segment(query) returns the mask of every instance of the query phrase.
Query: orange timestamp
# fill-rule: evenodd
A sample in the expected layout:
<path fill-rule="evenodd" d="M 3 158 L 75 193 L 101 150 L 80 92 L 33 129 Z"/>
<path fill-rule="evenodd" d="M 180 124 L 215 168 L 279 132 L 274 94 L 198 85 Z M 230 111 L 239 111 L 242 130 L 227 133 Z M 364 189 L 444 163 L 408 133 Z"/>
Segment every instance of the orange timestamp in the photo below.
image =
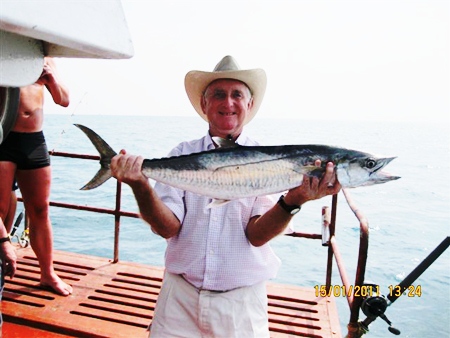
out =
<path fill-rule="evenodd" d="M 390 285 L 389 288 L 389 296 L 399 297 L 403 294 L 402 293 L 408 297 L 421 297 L 422 295 L 422 289 L 421 285 L 414 286 L 414 285 L 409 286 L 403 289 L 402 288 L 401 286 L 397 285 L 394 286 Z"/>
<path fill-rule="evenodd" d="M 316 297 L 346 297 L 352 295 L 355 297 L 366 297 L 381 296 L 380 287 L 377 285 L 363 285 L 361 286 L 357 285 L 355 286 L 351 285 L 346 288 L 344 285 L 331 285 L 328 289 L 326 285 L 315 285 L 314 288 Z M 402 292 L 402 287 L 398 285 L 391 285 L 388 287 L 389 291 L 389 296 L 394 297 L 392 296 L 399 297 L 403 294 L 409 297 L 421 297 L 422 293 L 422 289 L 421 285 L 414 286 L 412 285 L 408 287 Z"/>

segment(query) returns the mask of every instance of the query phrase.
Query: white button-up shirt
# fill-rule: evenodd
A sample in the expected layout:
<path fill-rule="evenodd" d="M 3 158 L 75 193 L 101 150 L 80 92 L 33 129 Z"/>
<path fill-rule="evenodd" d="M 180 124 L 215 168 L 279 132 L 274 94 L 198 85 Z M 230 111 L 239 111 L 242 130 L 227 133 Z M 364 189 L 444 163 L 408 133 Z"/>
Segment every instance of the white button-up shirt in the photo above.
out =
<path fill-rule="evenodd" d="M 154 187 L 158 195 L 162 200 L 172 211 L 180 221 L 182 225 L 179 233 L 168 240 L 168 246 L 166 250 L 165 263 L 167 271 L 181 275 L 190 283 L 200 289 L 223 291 L 250 285 L 275 277 L 281 262 L 268 244 L 258 247 L 251 245 L 246 236 L 245 231 L 250 218 L 263 214 L 275 204 L 275 200 L 269 196 L 245 198 L 232 201 L 219 207 L 207 208 L 211 198 L 185 191 L 157 182 Z M 169 153 L 169 156 L 177 156 L 214 149 L 214 145 L 209 134 L 201 139 L 181 143 Z M 258 144 L 241 134 L 237 141 L 240 145 L 254 146 Z"/>

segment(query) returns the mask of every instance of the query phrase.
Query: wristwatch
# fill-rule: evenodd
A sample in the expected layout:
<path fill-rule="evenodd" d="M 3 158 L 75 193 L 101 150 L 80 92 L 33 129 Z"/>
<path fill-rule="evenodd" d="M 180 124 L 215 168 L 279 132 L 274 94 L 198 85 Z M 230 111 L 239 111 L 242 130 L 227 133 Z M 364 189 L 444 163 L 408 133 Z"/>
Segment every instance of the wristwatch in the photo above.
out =
<path fill-rule="evenodd" d="M 277 203 L 278 205 L 288 213 L 292 215 L 294 215 L 300 211 L 301 210 L 301 206 L 299 205 L 287 205 L 284 199 L 284 195 L 281 195 Z"/>

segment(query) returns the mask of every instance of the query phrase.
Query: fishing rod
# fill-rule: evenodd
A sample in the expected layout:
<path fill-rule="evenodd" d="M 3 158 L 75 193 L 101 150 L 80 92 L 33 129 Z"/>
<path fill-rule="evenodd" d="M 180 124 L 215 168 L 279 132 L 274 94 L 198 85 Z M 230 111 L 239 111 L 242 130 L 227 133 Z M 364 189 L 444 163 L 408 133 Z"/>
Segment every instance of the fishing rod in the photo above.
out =
<path fill-rule="evenodd" d="M 395 335 L 400 335 L 400 330 L 392 326 L 392 322 L 384 314 L 388 306 L 392 305 L 406 290 L 410 288 L 415 281 L 420 277 L 422 273 L 428 269 L 434 262 L 450 245 L 450 237 L 448 236 L 416 267 L 416 268 L 397 285 L 394 287 L 390 287 L 390 291 L 388 296 L 376 296 L 366 297 L 363 301 L 361 308 L 364 314 L 367 316 L 366 319 L 359 323 L 361 328 L 365 333 L 369 331 L 368 326 L 379 317 L 381 318 L 389 325 L 388 330 Z M 374 284 L 365 284 L 366 286 L 379 291 L 379 286 Z"/>
<path fill-rule="evenodd" d="M 16 237 L 20 246 L 24 248 L 28 246 L 30 241 L 29 238 L 29 232 L 27 220 L 25 220 L 24 230 L 20 236 L 15 234 L 21 222 L 24 217 L 24 211 L 23 211 L 21 212 L 20 212 L 15 222 L 9 235 L 10 238 Z"/>

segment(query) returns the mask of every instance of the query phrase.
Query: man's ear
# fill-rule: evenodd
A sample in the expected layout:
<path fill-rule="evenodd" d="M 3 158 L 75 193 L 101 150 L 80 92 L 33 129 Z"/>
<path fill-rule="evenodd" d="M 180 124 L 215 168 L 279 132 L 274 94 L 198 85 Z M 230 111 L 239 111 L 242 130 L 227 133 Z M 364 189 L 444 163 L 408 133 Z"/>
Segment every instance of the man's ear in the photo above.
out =
<path fill-rule="evenodd" d="M 248 110 L 251 110 L 253 106 L 254 100 L 253 101 L 253 96 L 252 96 L 249 101 L 248 106 Z"/>
<path fill-rule="evenodd" d="M 204 113 L 205 113 L 205 109 L 206 103 L 204 95 L 201 95 L 201 101 L 200 99 L 201 108 L 203 112 Z"/>
<path fill-rule="evenodd" d="M 200 102 L 202 111 L 202 113 L 205 115 L 207 122 L 208 120 L 206 113 L 206 100 L 204 95 L 202 95 L 201 98 Z"/>

